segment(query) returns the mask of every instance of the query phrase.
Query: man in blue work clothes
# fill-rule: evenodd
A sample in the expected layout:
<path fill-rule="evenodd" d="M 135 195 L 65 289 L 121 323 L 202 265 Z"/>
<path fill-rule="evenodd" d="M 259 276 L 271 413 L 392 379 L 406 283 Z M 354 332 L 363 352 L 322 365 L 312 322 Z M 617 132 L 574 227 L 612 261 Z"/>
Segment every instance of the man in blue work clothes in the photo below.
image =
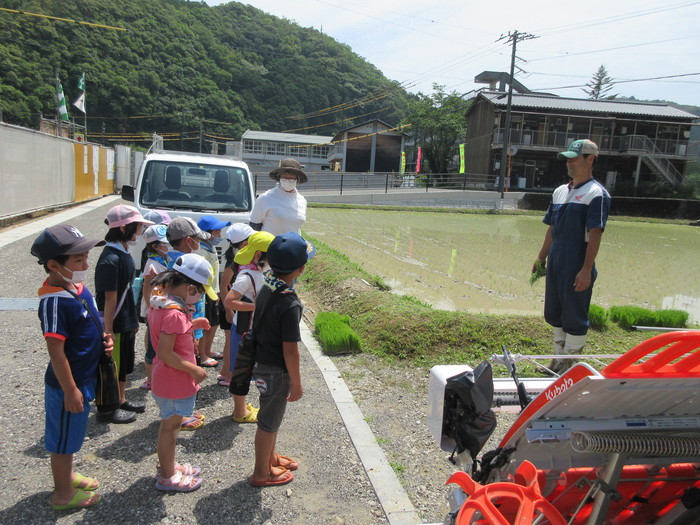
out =
<path fill-rule="evenodd" d="M 568 175 L 572 181 L 557 188 L 543 220 L 549 227 L 533 269 L 534 273 L 538 262 L 546 267 L 546 283 L 544 313 L 545 321 L 554 327 L 554 353 L 558 355 L 569 355 L 581 353 L 589 326 L 588 313 L 597 273 L 594 262 L 598 253 L 611 202 L 610 196 L 606 189 L 592 177 L 592 171 L 598 156 L 598 146 L 588 139 L 573 141 L 568 150 L 557 155 L 559 160 L 566 160 Z M 571 359 L 554 359 L 548 367 L 560 375 L 574 363 Z"/>

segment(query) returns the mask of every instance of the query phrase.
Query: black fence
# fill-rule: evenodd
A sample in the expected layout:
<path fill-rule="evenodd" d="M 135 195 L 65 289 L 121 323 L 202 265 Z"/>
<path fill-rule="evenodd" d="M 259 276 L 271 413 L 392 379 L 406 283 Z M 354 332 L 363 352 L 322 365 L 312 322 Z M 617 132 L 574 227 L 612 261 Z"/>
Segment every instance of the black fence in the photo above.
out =
<path fill-rule="evenodd" d="M 498 179 L 495 175 L 473 174 L 467 173 L 463 174 L 451 173 L 444 174 L 428 173 L 421 174 L 373 173 L 317 171 L 307 173 L 309 181 L 302 186 L 303 191 L 319 191 L 342 195 L 345 192 L 379 192 L 388 193 L 398 191 L 403 191 L 468 190 L 498 190 Z M 256 195 L 262 193 L 275 186 L 275 181 L 270 178 L 268 172 L 253 172 Z"/>

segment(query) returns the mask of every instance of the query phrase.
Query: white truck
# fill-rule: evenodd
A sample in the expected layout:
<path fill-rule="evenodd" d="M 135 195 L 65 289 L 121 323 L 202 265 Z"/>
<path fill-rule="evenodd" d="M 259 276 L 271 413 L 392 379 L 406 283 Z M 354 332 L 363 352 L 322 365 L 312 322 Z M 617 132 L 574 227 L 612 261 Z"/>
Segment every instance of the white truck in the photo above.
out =
<path fill-rule="evenodd" d="M 135 207 L 143 214 L 153 210 L 165 211 L 173 218 L 179 216 L 187 216 L 197 222 L 202 215 L 214 215 L 224 221 L 248 223 L 255 197 L 252 176 L 246 163 L 231 157 L 196 153 L 157 150 L 146 155 L 139 170 L 135 187 L 124 185 L 121 190 L 122 198 L 133 202 Z M 144 242 L 140 242 L 131 251 L 138 267 Z"/>
<path fill-rule="evenodd" d="M 146 155 L 140 168 L 135 187 L 124 185 L 120 193 L 125 200 L 133 201 L 136 208 L 143 214 L 151 210 L 165 210 L 171 217 L 188 216 L 196 221 L 203 215 L 217 215 L 221 220 L 235 222 L 247 222 L 254 202 L 254 191 L 252 177 L 247 164 L 230 157 L 193 153 L 166 151 L 157 151 Z"/>

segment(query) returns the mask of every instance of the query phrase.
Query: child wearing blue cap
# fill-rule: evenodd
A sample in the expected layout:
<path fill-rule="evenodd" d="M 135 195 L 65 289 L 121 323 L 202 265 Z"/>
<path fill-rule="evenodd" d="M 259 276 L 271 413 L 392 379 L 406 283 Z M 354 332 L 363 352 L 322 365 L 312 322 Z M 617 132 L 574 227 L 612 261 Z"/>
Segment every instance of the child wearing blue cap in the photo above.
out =
<path fill-rule="evenodd" d="M 219 281 L 220 264 L 216 247 L 222 240 L 222 230 L 231 225 L 230 221 L 224 222 L 211 215 L 204 215 L 198 220 L 197 225 L 201 230 L 210 234 L 210 238 L 202 241 L 199 249 L 196 253 L 205 258 L 212 265 L 214 278 L 213 287 L 218 296 L 220 292 Z M 223 354 L 211 352 L 216 330 L 220 324 L 219 309 L 220 300 L 215 301 L 207 297 L 205 303 L 205 317 L 209 321 L 211 328 L 205 331 L 199 345 L 199 349 L 202 366 L 216 366 L 220 363 L 216 360 L 223 359 Z"/>
<path fill-rule="evenodd" d="M 299 325 L 303 309 L 303 305 L 292 287 L 294 282 L 303 272 L 308 259 L 315 254 L 315 248 L 296 233 L 290 232 L 274 237 L 267 250 L 267 256 L 270 269 L 265 275 L 265 284 L 257 295 L 253 328 L 257 345 L 256 362 L 253 373 L 260 396 L 260 409 L 258 415 L 258 427 L 255 438 L 255 468 L 249 483 L 255 487 L 262 487 L 286 484 L 294 479 L 294 472 L 298 467 L 297 461 L 276 452 L 276 442 L 287 404 L 301 399 L 303 392 L 300 370 L 300 358 L 298 344 L 301 339 Z"/>

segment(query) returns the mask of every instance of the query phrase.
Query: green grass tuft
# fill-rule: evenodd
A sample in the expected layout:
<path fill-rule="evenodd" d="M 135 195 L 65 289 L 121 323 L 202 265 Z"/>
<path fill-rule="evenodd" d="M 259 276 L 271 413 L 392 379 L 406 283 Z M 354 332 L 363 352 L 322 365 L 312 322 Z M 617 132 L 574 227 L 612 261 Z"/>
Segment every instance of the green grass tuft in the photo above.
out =
<path fill-rule="evenodd" d="M 609 312 L 599 305 L 591 304 L 589 308 L 589 319 L 591 327 L 597 330 L 604 330 L 608 328 L 610 320 L 610 316 Z"/>
<path fill-rule="evenodd" d="M 315 329 L 316 335 L 324 351 L 328 355 L 332 355 L 353 353 L 357 353 L 361 352 L 361 346 L 359 338 L 349 325 L 350 319 L 348 315 L 341 315 L 336 312 L 320 312 L 315 319 Z"/>
<path fill-rule="evenodd" d="M 687 312 L 676 310 L 660 310 L 656 311 L 634 306 L 612 306 L 609 311 L 611 320 L 617 323 L 623 328 L 628 329 L 632 326 L 650 326 L 659 327 L 686 328 L 689 316 Z"/>

